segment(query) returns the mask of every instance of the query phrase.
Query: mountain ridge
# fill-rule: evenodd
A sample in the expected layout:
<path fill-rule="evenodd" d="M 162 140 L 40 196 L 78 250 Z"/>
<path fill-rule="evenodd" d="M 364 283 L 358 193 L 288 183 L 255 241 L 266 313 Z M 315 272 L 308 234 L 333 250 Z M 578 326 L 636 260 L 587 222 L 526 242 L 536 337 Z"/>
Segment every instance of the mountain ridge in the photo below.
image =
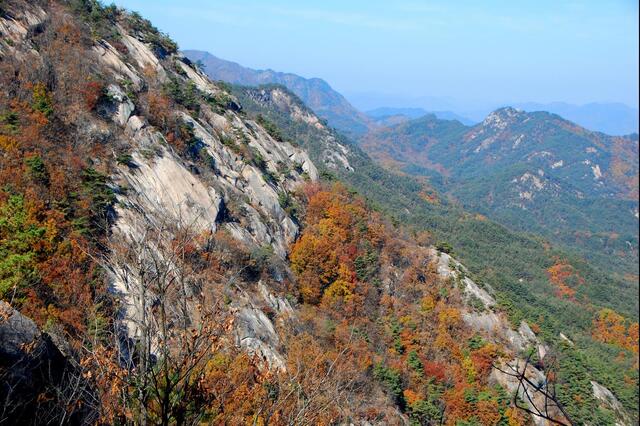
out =
<path fill-rule="evenodd" d="M 429 114 L 433 114 L 438 118 L 444 120 L 456 120 L 466 125 L 472 125 L 477 123 L 465 117 L 459 115 L 451 111 L 429 111 L 422 108 L 401 108 L 382 107 L 367 111 L 364 113 L 366 114 L 379 124 L 385 127 L 421 117 Z"/>
<path fill-rule="evenodd" d="M 184 54 L 195 63 L 201 62 L 205 71 L 213 80 L 221 80 L 229 83 L 253 86 L 270 83 L 275 84 L 281 84 L 287 87 L 295 93 L 313 110 L 321 117 L 328 121 L 330 125 L 344 132 L 354 135 L 363 135 L 372 124 L 366 115 L 357 110 L 339 93 L 332 89 L 327 82 L 319 78 L 304 78 L 292 73 L 278 72 L 271 70 L 256 70 L 245 67 L 239 64 L 218 58 L 208 52 L 191 50 L 185 50 Z"/>
<path fill-rule="evenodd" d="M 245 87 L 212 81 L 179 52 L 176 43 L 139 15 L 91 0 L 4 0 L 0 8 L 0 83 L 9 90 L 0 91 L 0 398 L 4 401 L 0 421 L 15 424 L 330 424 L 346 422 L 356 424 L 544 424 L 544 415 L 563 422 L 634 423 L 637 403 L 637 343 L 631 338 L 637 330 L 637 289 L 540 239 L 514 232 L 482 216 L 462 210 L 417 179 L 391 173 L 374 163 L 358 145 L 328 125 L 284 86 Z"/>
<path fill-rule="evenodd" d="M 621 135 L 633 133 L 637 133 L 639 128 L 639 115 L 638 108 L 617 102 L 591 102 L 583 104 L 576 104 L 565 102 L 549 102 L 521 101 L 515 100 L 494 102 L 474 101 L 461 101 L 449 98 L 428 96 L 416 97 L 386 94 L 366 93 L 353 93 L 345 92 L 346 96 L 356 107 L 366 111 L 382 107 L 405 108 L 421 108 L 426 110 L 451 111 L 469 119 L 475 123 L 480 122 L 493 110 L 509 105 L 531 112 L 536 111 L 547 111 L 556 113 L 592 131 L 598 131 L 612 135 Z"/>
<path fill-rule="evenodd" d="M 638 133 L 640 125 L 638 119 L 638 109 L 621 103 L 593 102 L 580 105 L 571 104 L 563 102 L 542 103 L 530 102 L 514 103 L 514 106 L 529 112 L 538 111 L 547 111 L 555 113 L 592 131 L 598 131 L 610 135 L 618 136 L 627 134 Z"/>
<path fill-rule="evenodd" d="M 361 142 L 364 149 L 387 166 L 409 174 L 428 177 L 438 189 L 459 197 L 465 206 L 521 230 L 538 232 L 555 239 L 559 230 L 566 234 L 560 238 L 568 244 L 574 240 L 573 231 L 587 236 L 592 231 L 593 243 L 605 250 L 609 243 L 595 243 L 609 233 L 614 236 L 620 233 L 626 236 L 617 246 L 624 251 L 628 240 L 631 247 L 637 247 L 638 155 L 637 136 L 614 137 L 584 129 L 556 114 L 545 112 L 526 112 L 510 107 L 503 107 L 489 114 L 482 123 L 470 127 L 427 116 L 370 133 Z M 629 252 L 633 260 L 637 255 L 637 248 Z"/>

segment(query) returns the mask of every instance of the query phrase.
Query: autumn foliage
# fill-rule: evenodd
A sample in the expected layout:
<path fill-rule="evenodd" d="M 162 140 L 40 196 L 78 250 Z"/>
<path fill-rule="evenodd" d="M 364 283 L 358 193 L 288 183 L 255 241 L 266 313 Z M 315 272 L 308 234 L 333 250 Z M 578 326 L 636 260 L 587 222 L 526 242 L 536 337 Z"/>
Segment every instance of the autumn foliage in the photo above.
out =
<path fill-rule="evenodd" d="M 0 296 L 12 302 L 41 325 L 50 321 L 59 324 L 68 332 L 76 335 L 87 327 L 88 314 L 84 307 L 91 306 L 95 292 L 103 287 L 96 281 L 97 273 L 94 263 L 88 255 L 91 245 L 87 238 L 91 234 L 98 238 L 96 221 L 91 225 L 91 219 L 105 212 L 95 210 L 94 198 L 82 173 L 91 167 L 82 157 L 84 149 L 73 149 L 64 132 L 56 133 L 59 125 L 51 115 L 53 108 L 52 97 L 41 83 L 30 88 L 25 86 L 26 92 L 31 91 L 32 102 L 4 98 L 4 125 L 0 130 L 5 143 L 2 148 L 3 159 L 0 165 L 0 232 L 0 251 L 3 255 L 0 261 Z"/>
<path fill-rule="evenodd" d="M 612 344 L 622 348 L 627 349 L 638 355 L 638 347 L 639 337 L 638 332 L 639 328 L 637 322 L 630 322 L 614 311 L 609 309 L 603 309 L 598 314 L 594 321 L 592 334 L 595 339 L 602 342 Z"/>
<path fill-rule="evenodd" d="M 470 344 L 473 336 L 462 321 L 459 289 L 440 279 L 429 259 L 426 247 L 420 246 L 367 207 L 363 201 L 338 184 L 326 188 L 312 184 L 305 189 L 308 199 L 303 233 L 290 251 L 291 266 L 297 277 L 300 298 L 307 307 L 307 326 L 337 347 L 347 344 L 343 336 L 351 336 L 348 346 L 369 364 L 369 376 L 414 423 L 421 424 L 454 424 L 462 420 L 475 421 L 481 424 L 500 424 L 509 420 L 508 407 L 509 399 L 503 390 L 488 385 L 488 377 L 495 359 L 501 355 L 498 347 L 489 343 Z M 393 415 L 380 411 L 375 416 L 375 407 L 364 408 L 373 401 L 364 399 L 362 411 L 379 420 L 393 422 Z M 353 339 L 360 344 L 356 348 Z"/>
<path fill-rule="evenodd" d="M 504 355 L 497 345 L 485 341 L 464 323 L 462 289 L 437 274 L 428 231 L 416 236 L 389 221 L 343 185 L 307 184 L 300 210 L 301 234 L 290 248 L 289 259 L 269 259 L 222 230 L 194 235 L 183 229 L 160 232 L 158 240 L 133 245 L 131 240 L 116 242 L 110 232 L 117 195 L 127 191 L 110 181 L 118 162 L 114 155 L 132 147 L 123 145 L 122 129 L 102 117 L 108 97 L 105 90 L 115 80 L 90 60 L 95 36 L 70 15 L 66 2 L 51 1 L 49 20 L 30 35 L 40 60 L 31 62 L 0 60 L 0 272 L 0 296 L 36 322 L 39 327 L 69 343 L 69 356 L 78 362 L 72 378 L 80 383 L 70 396 L 58 389 L 36 396 L 71 411 L 89 408 L 96 413 L 96 424 L 341 424 L 359 418 L 375 424 L 460 424 L 507 425 L 525 424 L 504 389 L 489 380 L 493 364 Z M 115 276 L 117 268 L 131 275 L 136 263 L 129 258 L 118 265 L 112 258 L 121 250 L 134 257 L 144 250 L 155 252 L 165 249 L 160 259 L 171 259 L 167 270 L 142 270 L 141 276 L 156 284 L 164 278 L 185 285 L 160 297 L 156 287 L 140 299 L 149 304 L 144 338 L 125 338 L 118 319 L 117 299 L 107 291 L 107 272 Z M 193 140 L 193 129 L 177 119 L 176 108 L 197 115 L 201 104 L 193 83 L 177 98 L 157 76 L 157 70 L 148 67 L 137 75 L 147 79 L 136 92 L 135 113 L 146 119 L 145 126 L 155 127 L 178 156 L 185 154 Z M 250 307 L 254 315 L 271 319 L 277 337 L 277 361 L 271 369 L 261 357 L 241 350 L 234 334 L 234 314 Z M 637 352 L 638 324 L 629 324 L 612 311 L 602 312 L 594 323 L 594 338 Z M 559 262 L 547 271 L 560 296 L 573 299 L 581 279 L 569 264 Z M 275 307 L 260 305 L 253 293 L 260 284 L 294 315 L 278 319 Z M 94 2 L 77 2 L 93 21 L 97 13 L 112 14 Z M 133 15 L 127 22 L 145 30 L 149 24 Z M 128 50 L 117 38 L 109 41 L 124 55 Z M 420 195 L 430 202 L 439 202 L 430 191 Z M 236 154 L 248 158 L 242 147 Z M 162 327 L 150 328 L 157 321 Z"/>
<path fill-rule="evenodd" d="M 558 259 L 554 265 L 547 269 L 547 273 L 550 281 L 554 286 L 556 296 L 560 298 L 565 298 L 573 300 L 575 299 L 576 291 L 577 286 L 584 284 L 584 279 L 580 277 L 573 266 Z"/>

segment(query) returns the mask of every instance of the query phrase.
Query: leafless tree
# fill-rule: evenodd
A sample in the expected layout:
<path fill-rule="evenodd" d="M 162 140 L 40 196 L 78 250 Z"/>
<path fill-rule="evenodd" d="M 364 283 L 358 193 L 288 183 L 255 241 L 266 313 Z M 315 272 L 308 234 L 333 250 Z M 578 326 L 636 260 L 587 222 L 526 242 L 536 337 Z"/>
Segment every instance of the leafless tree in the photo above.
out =
<path fill-rule="evenodd" d="M 554 424 L 568 426 L 575 425 L 557 397 L 556 381 L 557 363 L 555 358 L 550 355 L 545 356 L 543 374 L 544 380 L 540 382 L 534 382 L 527 374 L 533 366 L 531 361 L 533 353 L 532 351 L 523 362 L 518 361 L 501 365 L 494 364 L 494 368 L 517 381 L 517 388 L 513 395 L 513 402 L 516 408 L 536 417 L 541 418 Z"/>
<path fill-rule="evenodd" d="M 207 361 L 218 348 L 230 318 L 220 299 L 208 297 L 202 285 L 207 281 L 207 286 L 214 286 L 219 283 L 212 282 L 191 258 L 199 244 L 198 237 L 191 224 L 185 224 L 178 220 L 150 221 L 135 224 L 130 233 L 117 233 L 110 242 L 110 252 L 100 259 L 103 267 L 110 272 L 116 288 L 120 291 L 121 308 L 120 319 L 110 334 L 120 373 L 118 379 L 122 384 L 116 403 L 125 405 L 119 411 L 133 413 L 134 421 L 141 424 L 161 424 L 195 422 L 194 418 L 188 418 L 188 400 Z M 104 364 L 102 373 L 107 377 L 114 372 L 104 371 L 114 365 Z M 85 347 L 92 356 L 96 346 L 90 344 Z"/>

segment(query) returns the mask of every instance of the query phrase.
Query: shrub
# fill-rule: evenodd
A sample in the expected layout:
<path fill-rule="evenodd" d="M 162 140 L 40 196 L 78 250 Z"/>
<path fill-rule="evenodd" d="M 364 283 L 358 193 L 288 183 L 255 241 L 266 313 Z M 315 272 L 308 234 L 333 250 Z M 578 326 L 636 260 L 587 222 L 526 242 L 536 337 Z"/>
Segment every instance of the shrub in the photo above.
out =
<path fill-rule="evenodd" d="M 105 93 L 103 84 L 95 81 L 90 81 L 85 84 L 84 88 L 81 90 L 85 104 L 88 110 L 91 111 L 95 110 L 98 104 L 103 97 Z"/>
<path fill-rule="evenodd" d="M 250 149 L 251 155 L 251 157 L 250 162 L 259 169 L 263 171 L 267 170 L 267 163 L 263 156 L 262 155 L 257 149 L 253 148 Z"/>
<path fill-rule="evenodd" d="M 400 373 L 393 369 L 386 367 L 381 363 L 374 365 L 374 378 L 382 383 L 387 390 L 394 398 L 396 403 L 402 406 L 401 401 L 403 401 L 402 380 Z"/>
<path fill-rule="evenodd" d="M 27 287 L 37 279 L 37 271 L 34 263 L 37 255 L 36 247 L 42 247 L 39 243 L 46 233 L 46 228 L 34 223 L 29 217 L 25 204 L 23 196 L 19 195 L 12 195 L 4 202 L 0 202 L 0 298 L 5 299 L 13 298 L 13 295 L 21 297 L 20 289 Z"/>
<path fill-rule="evenodd" d="M 98 233 L 105 229 L 109 221 L 109 212 L 115 200 L 115 196 L 113 191 L 109 185 L 108 177 L 92 168 L 87 168 L 82 173 L 82 180 L 85 193 L 90 197 L 91 201 L 89 223 L 89 229 L 83 227 L 79 230 L 82 232 L 92 231 Z M 83 226 L 83 220 L 78 223 Z"/>
<path fill-rule="evenodd" d="M 93 39 L 102 39 L 113 40 L 118 37 L 118 33 L 114 25 L 121 11 L 114 4 L 106 6 L 102 5 L 100 1 L 94 0 L 69 0 L 70 7 L 90 28 Z"/>
<path fill-rule="evenodd" d="M 420 399 L 409 406 L 410 417 L 412 425 L 441 424 L 442 414 L 443 416 L 443 410 L 438 406 L 434 402 Z"/>
<path fill-rule="evenodd" d="M 283 141 L 282 135 L 278 127 L 273 123 L 266 118 L 262 114 L 258 114 L 256 120 L 274 140 L 279 141 Z"/>
<path fill-rule="evenodd" d="M 172 102 L 166 94 L 159 91 L 150 90 L 147 96 L 148 117 L 151 124 L 165 131 L 167 131 L 173 121 L 173 117 Z"/>
<path fill-rule="evenodd" d="M 279 204 L 287 214 L 297 221 L 299 218 L 300 211 L 300 207 L 296 200 L 289 193 L 285 191 L 281 191 L 278 195 Z"/>
<path fill-rule="evenodd" d="M 253 271 L 257 273 L 265 269 L 270 265 L 274 255 L 274 251 L 272 245 L 266 244 L 259 247 L 253 249 L 250 254 L 250 260 L 249 265 Z"/>
<path fill-rule="evenodd" d="M 54 112 L 52 100 L 50 93 L 46 89 L 45 85 L 42 83 L 37 83 L 33 88 L 32 95 L 33 101 L 32 105 L 33 109 L 38 111 L 42 113 L 45 117 L 49 118 Z"/>
<path fill-rule="evenodd" d="M 47 184 L 49 180 L 49 175 L 42 159 L 39 155 L 35 155 L 25 158 L 24 162 L 27 167 L 29 175 L 33 180 L 40 183 Z"/>
<path fill-rule="evenodd" d="M 360 281 L 364 281 L 368 280 L 376 274 L 378 267 L 378 258 L 377 254 L 373 251 L 369 251 L 364 255 L 359 256 L 355 259 L 354 263 L 356 274 Z"/>
<path fill-rule="evenodd" d="M 454 253 L 453 248 L 448 242 L 441 241 L 436 244 L 436 249 L 439 251 L 450 255 Z"/>
<path fill-rule="evenodd" d="M 243 149 L 237 144 L 233 138 L 221 133 L 220 135 L 219 133 L 219 138 L 222 144 L 227 147 L 231 149 L 234 153 L 240 155 L 244 155 Z"/>
<path fill-rule="evenodd" d="M 467 345 L 470 350 L 476 350 L 481 348 L 485 346 L 486 345 L 486 341 L 478 334 L 473 335 L 468 341 Z"/>
<path fill-rule="evenodd" d="M 467 302 L 468 306 L 472 308 L 475 311 L 479 312 L 483 312 L 487 309 L 483 301 L 474 294 L 469 294 L 469 296 Z"/>
<path fill-rule="evenodd" d="M 131 166 L 133 162 L 133 159 L 130 153 L 122 153 L 117 156 L 116 161 L 117 163 L 122 165 Z"/>
<path fill-rule="evenodd" d="M 278 178 L 268 167 L 267 162 L 259 151 L 251 146 L 250 151 L 250 158 L 244 161 L 253 165 L 259 169 L 262 173 L 263 177 L 267 183 L 275 184 L 278 182 Z"/>
<path fill-rule="evenodd" d="M 153 45 L 156 54 L 162 57 L 168 54 L 176 53 L 178 49 L 178 45 L 167 35 L 159 31 L 156 27 L 152 25 L 150 21 L 144 18 L 138 12 L 133 12 L 128 16 L 127 21 L 133 31 L 140 33 L 144 37 L 145 41 Z"/>
<path fill-rule="evenodd" d="M 328 170 L 324 169 L 320 170 L 319 175 L 320 179 L 327 182 L 334 182 L 338 180 L 338 179 L 334 173 Z"/>
<path fill-rule="evenodd" d="M 213 95 L 206 95 L 205 99 L 212 108 L 216 112 L 221 114 L 227 109 L 231 107 L 233 100 L 227 93 L 223 92 L 219 92 Z"/>
<path fill-rule="evenodd" d="M 421 377 L 424 373 L 423 368 L 423 364 L 415 350 L 412 350 L 408 355 L 407 362 L 408 366 L 413 370 Z"/>
<path fill-rule="evenodd" d="M 195 85 L 192 81 L 187 82 L 186 84 L 181 82 L 176 78 L 172 78 L 169 82 L 164 85 L 164 93 L 171 98 L 177 103 L 183 106 L 191 112 L 198 113 L 200 109 L 200 105 L 199 101 L 201 97 L 200 93 Z"/>
<path fill-rule="evenodd" d="M 16 132 L 18 127 L 19 121 L 19 115 L 14 111 L 9 111 L 0 115 L 0 122 L 3 126 L 2 130 L 7 133 L 12 134 Z"/>

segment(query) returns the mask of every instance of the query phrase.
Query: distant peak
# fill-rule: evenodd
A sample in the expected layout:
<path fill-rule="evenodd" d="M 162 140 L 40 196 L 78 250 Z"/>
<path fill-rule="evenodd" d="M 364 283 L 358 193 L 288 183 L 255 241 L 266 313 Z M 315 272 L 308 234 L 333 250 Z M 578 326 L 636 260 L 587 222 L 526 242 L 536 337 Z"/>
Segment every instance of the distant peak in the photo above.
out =
<path fill-rule="evenodd" d="M 512 107 L 513 106 L 505 106 L 494 111 L 492 114 L 498 114 L 508 116 L 516 116 L 524 113 L 525 112 L 521 109 Z"/>
<path fill-rule="evenodd" d="M 518 109 L 508 106 L 496 110 L 489 114 L 485 119 L 482 124 L 483 126 L 488 127 L 503 129 L 509 124 L 514 122 L 526 114 L 523 110 Z"/>

